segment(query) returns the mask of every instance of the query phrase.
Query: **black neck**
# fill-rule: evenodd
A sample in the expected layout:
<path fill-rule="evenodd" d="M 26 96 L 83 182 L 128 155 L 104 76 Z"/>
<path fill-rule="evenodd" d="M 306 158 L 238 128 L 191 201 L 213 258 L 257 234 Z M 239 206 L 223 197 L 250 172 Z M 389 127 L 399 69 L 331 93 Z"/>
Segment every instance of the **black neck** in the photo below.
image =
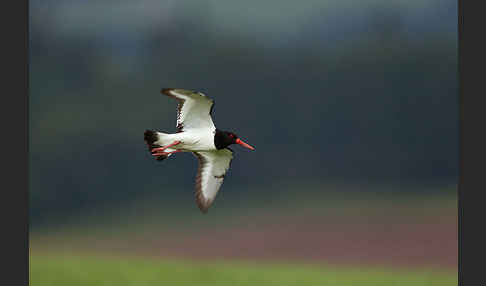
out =
<path fill-rule="evenodd" d="M 218 129 L 217 128 L 214 137 L 214 144 L 216 148 L 216 149 L 220 150 L 225 148 L 233 143 L 232 141 L 233 141 L 227 134 L 226 132 Z"/>

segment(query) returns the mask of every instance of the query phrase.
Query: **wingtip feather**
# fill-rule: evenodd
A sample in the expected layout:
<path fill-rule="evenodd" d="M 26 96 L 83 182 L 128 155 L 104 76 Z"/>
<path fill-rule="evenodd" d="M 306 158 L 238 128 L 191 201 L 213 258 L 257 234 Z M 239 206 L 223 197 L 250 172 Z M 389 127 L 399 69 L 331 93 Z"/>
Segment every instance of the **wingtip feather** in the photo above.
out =
<path fill-rule="evenodd" d="M 172 88 L 162 88 L 161 91 L 162 94 L 170 95 L 168 94 L 174 89 Z"/>

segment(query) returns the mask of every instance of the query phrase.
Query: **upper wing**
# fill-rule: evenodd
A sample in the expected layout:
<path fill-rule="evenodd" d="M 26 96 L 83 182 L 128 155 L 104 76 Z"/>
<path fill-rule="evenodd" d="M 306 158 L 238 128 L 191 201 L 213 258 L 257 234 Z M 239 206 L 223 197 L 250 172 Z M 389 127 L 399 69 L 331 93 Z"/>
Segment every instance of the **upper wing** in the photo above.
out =
<path fill-rule="evenodd" d="M 179 132 L 190 129 L 205 128 L 215 129 L 215 127 L 211 117 L 211 112 L 214 102 L 213 100 L 200 93 L 182 89 L 174 89 L 169 88 L 161 90 L 161 93 L 179 100 L 177 119 L 177 128 Z"/>
<path fill-rule="evenodd" d="M 198 151 L 192 153 L 199 159 L 199 165 L 196 178 L 196 188 L 195 192 L 197 205 L 203 213 L 206 213 L 208 209 L 214 200 L 223 181 L 226 173 L 230 166 L 232 159 L 232 152 L 229 148 L 212 151 Z"/>

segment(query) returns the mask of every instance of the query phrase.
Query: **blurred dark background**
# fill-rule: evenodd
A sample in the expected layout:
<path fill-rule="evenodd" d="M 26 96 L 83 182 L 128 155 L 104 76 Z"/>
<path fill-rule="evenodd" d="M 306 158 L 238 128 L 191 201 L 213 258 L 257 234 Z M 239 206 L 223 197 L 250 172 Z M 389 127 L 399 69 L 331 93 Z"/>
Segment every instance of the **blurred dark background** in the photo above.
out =
<path fill-rule="evenodd" d="M 293 185 L 296 195 L 304 197 L 309 192 L 325 192 L 325 188 L 298 188 L 303 185 L 329 183 L 354 185 L 361 192 L 373 190 L 372 186 L 385 183 L 396 192 L 436 192 L 437 188 L 417 187 L 454 185 L 457 179 L 458 159 L 457 0 L 404 1 L 316 1 L 184 1 L 30 0 L 30 142 L 30 224 L 32 228 L 62 221 L 69 216 L 82 214 L 90 209 L 132 202 L 158 194 L 164 196 L 159 205 L 164 209 L 170 199 L 184 198 L 180 206 L 197 212 L 192 193 L 197 162 L 191 154 L 178 154 L 162 162 L 156 162 L 148 152 L 142 137 L 145 128 L 175 133 L 176 102 L 160 94 L 160 88 L 175 87 L 201 91 L 216 101 L 213 117 L 218 128 L 233 131 L 256 148 L 255 153 L 235 146 L 235 160 L 218 196 L 238 193 L 239 197 L 265 192 L 265 196 L 278 197 L 282 186 Z"/>

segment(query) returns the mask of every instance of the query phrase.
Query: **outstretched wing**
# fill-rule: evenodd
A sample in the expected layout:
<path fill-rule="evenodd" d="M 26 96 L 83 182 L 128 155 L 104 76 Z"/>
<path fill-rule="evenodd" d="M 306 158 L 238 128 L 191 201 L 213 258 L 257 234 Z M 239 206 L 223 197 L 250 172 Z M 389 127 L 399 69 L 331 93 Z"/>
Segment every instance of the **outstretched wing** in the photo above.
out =
<path fill-rule="evenodd" d="M 219 150 L 211 151 L 198 151 L 193 153 L 198 159 L 199 165 L 196 177 L 196 184 L 195 188 L 196 202 L 198 206 L 203 213 L 206 213 L 208 209 L 214 200 L 224 179 L 226 173 L 230 167 L 232 159 L 232 151 L 227 148 Z"/>
<path fill-rule="evenodd" d="M 207 128 L 214 130 L 215 127 L 211 117 L 211 111 L 214 104 L 213 100 L 201 93 L 182 89 L 178 89 L 166 88 L 161 91 L 161 93 L 174 98 L 179 101 L 177 117 L 177 126 L 178 132 L 186 131 L 190 129 Z"/>

